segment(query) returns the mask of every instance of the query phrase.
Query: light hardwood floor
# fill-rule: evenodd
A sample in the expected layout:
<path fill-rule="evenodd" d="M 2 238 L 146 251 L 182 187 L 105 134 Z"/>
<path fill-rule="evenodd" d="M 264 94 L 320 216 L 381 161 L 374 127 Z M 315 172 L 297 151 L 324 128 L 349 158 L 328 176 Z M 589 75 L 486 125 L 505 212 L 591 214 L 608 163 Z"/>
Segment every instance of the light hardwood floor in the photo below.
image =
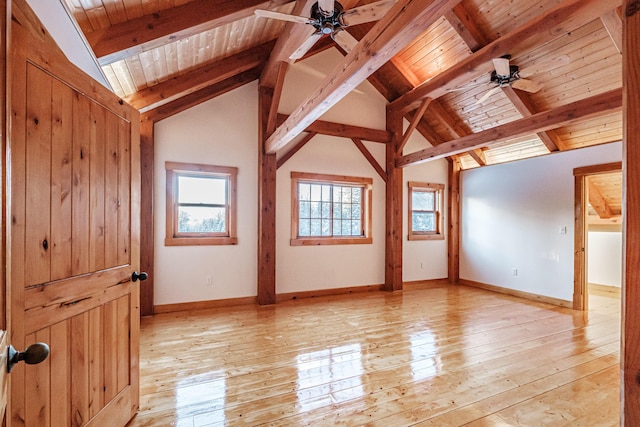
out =
<path fill-rule="evenodd" d="M 422 426 L 611 426 L 619 424 L 619 363 L 620 299 L 592 295 L 590 312 L 579 312 L 468 287 L 442 284 L 408 285 L 402 293 L 377 292 L 291 301 L 267 307 L 247 306 L 158 315 L 143 319 L 141 338 L 141 407 L 130 426 L 211 426 L 224 425 L 323 426 L 327 425 Z"/>

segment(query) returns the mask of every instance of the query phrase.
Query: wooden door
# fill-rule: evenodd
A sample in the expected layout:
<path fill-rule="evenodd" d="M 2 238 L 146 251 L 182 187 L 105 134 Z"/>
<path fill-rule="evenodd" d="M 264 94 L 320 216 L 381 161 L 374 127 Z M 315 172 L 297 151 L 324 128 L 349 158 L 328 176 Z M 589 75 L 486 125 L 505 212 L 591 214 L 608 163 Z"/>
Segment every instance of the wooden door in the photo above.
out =
<path fill-rule="evenodd" d="M 11 374 L 10 426 L 123 426 L 136 412 L 138 405 L 139 282 L 132 282 L 132 274 L 139 266 L 139 114 L 110 92 L 87 77 L 66 60 L 23 0 L 14 0 L 11 38 L 11 121 L 8 177 L 10 221 L 8 236 L 8 276 L 11 288 L 12 345 L 20 350 L 37 341 L 49 343 L 51 354 L 45 362 L 34 366 L 17 365 Z"/>

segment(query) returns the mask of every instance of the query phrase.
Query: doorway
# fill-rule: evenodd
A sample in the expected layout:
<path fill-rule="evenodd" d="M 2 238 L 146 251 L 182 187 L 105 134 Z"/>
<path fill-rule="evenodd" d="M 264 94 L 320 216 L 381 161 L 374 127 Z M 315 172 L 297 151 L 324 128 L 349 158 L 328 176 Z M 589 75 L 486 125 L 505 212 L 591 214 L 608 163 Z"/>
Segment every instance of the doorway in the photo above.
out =
<path fill-rule="evenodd" d="M 573 308 L 579 310 L 589 310 L 589 288 L 595 294 L 608 297 L 620 297 L 621 271 L 618 282 L 613 278 L 617 273 L 616 268 L 621 267 L 622 245 L 618 246 L 619 254 L 613 253 L 613 256 L 619 255 L 620 259 L 619 266 L 606 263 L 617 263 L 615 259 L 602 262 L 599 269 L 593 270 L 596 265 L 592 265 L 591 271 L 591 281 L 589 273 L 589 241 L 597 242 L 615 247 L 617 239 L 621 242 L 622 232 L 622 166 L 621 162 L 583 167 L 574 169 L 575 185 L 575 243 Z M 603 256 L 609 251 L 603 251 Z M 593 247 L 594 253 L 598 248 Z M 595 259 L 591 256 L 593 264 Z"/>

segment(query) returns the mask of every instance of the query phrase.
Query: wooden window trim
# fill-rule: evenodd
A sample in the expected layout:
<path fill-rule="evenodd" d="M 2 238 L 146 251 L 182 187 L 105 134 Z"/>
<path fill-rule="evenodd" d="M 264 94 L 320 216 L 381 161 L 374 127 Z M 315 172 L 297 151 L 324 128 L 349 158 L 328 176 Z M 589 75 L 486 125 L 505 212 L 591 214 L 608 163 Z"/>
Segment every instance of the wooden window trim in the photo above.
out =
<path fill-rule="evenodd" d="M 291 238 L 290 242 L 291 246 L 306 246 L 329 245 L 356 244 L 372 244 L 372 189 L 373 179 L 371 178 L 298 172 L 291 172 L 292 193 Z M 364 211 L 362 221 L 364 236 L 360 237 L 348 236 L 344 237 L 340 236 L 314 237 L 298 237 L 298 230 L 299 222 L 298 183 L 299 181 L 344 185 L 355 185 L 363 187 L 363 200 L 362 207 Z"/>
<path fill-rule="evenodd" d="M 238 245 L 236 220 L 237 216 L 237 177 L 238 169 L 234 167 L 207 165 L 191 163 L 165 162 L 166 176 L 166 227 L 165 246 L 227 245 Z M 176 231 L 178 227 L 177 180 L 178 175 L 207 176 L 225 176 L 228 181 L 228 197 L 226 206 L 227 232 L 221 233 L 182 233 L 178 236 Z"/>
<path fill-rule="evenodd" d="M 409 181 L 408 186 L 408 240 L 412 241 L 425 240 L 444 240 L 443 210 L 444 206 L 444 184 L 438 184 Z M 412 229 L 412 211 L 412 194 L 414 190 L 423 190 L 434 191 L 436 194 L 435 200 L 436 226 L 436 231 L 432 232 L 414 232 Z"/>

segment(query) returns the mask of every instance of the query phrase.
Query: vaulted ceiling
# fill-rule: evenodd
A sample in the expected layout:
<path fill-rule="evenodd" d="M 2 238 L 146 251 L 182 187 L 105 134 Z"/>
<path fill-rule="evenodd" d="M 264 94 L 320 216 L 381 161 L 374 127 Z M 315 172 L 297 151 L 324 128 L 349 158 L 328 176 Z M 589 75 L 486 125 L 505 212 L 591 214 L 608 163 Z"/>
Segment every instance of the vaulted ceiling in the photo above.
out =
<path fill-rule="evenodd" d="M 313 55 L 325 49 L 339 49 L 345 56 L 332 75 L 294 113 L 283 119 L 267 143 L 268 151 L 284 153 L 291 149 L 291 141 L 310 127 L 328 109 L 366 78 L 389 102 L 389 108 L 404 115 L 432 145 L 417 152 L 406 153 L 397 160 L 399 167 L 443 157 L 458 159 L 464 169 L 622 140 L 622 69 L 620 0 L 398 0 L 380 20 L 345 28 L 356 40 L 347 53 L 326 35 L 306 55 Z M 291 53 L 310 35 L 310 25 L 254 16 L 255 9 L 307 16 L 314 1 L 248 0 L 61 0 L 77 21 L 115 93 L 146 114 L 162 117 L 183 110 L 260 77 L 261 84 L 273 87 L 284 77 Z M 497 90 L 489 78 L 494 68 L 493 59 L 510 54 L 510 64 L 519 66 L 519 76 L 537 86 L 534 92 L 523 91 L 507 84 Z M 349 9 L 377 2 L 369 0 L 342 0 L 343 7 Z"/>

